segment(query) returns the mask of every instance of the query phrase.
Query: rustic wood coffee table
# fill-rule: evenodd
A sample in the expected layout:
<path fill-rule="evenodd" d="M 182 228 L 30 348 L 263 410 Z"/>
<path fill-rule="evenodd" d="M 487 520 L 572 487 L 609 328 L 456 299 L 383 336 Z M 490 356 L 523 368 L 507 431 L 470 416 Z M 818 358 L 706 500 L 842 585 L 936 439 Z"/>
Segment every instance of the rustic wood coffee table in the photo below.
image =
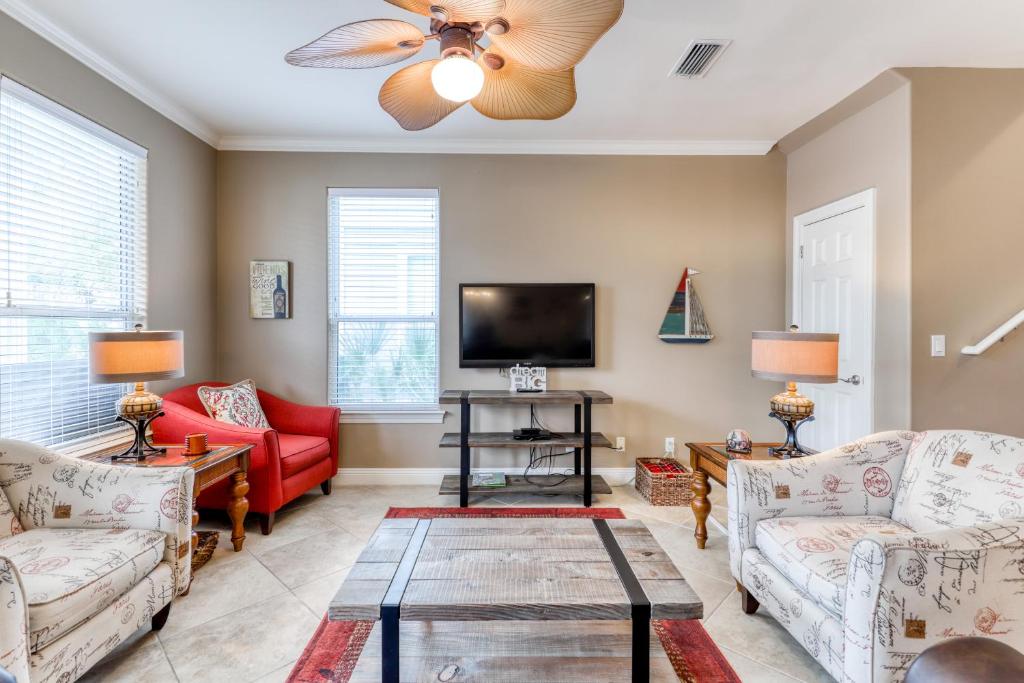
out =
<path fill-rule="evenodd" d="M 610 680 L 606 673 L 588 679 L 578 672 L 616 665 L 612 653 L 586 648 L 590 633 L 608 643 L 625 640 L 632 681 L 675 680 L 675 675 L 650 626 L 651 619 L 697 619 L 703 617 L 703 604 L 641 521 L 631 520 L 532 518 L 445 518 L 437 519 L 389 519 L 382 521 L 327 610 L 330 621 L 380 620 L 380 650 L 368 642 L 351 680 L 367 680 L 370 675 L 387 683 L 399 683 L 400 661 L 404 680 L 446 680 L 456 671 L 474 670 L 474 680 L 536 680 L 539 668 L 577 673 L 560 675 L 558 680 Z M 631 621 L 628 634 L 603 627 L 601 623 Z M 431 626 L 405 622 L 462 622 Z M 473 624 L 464 622 L 516 622 L 520 624 Z M 548 622 L 575 622 L 559 629 Z M 404 634 L 404 649 L 400 648 L 400 629 Z M 653 653 L 656 671 L 650 668 Z"/>

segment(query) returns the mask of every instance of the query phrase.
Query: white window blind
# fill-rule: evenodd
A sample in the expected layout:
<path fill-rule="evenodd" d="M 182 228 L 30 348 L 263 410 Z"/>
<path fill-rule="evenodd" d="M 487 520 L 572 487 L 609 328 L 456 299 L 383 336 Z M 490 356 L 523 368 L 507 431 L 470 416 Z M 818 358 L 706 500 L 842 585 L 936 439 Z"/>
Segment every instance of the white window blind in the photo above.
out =
<path fill-rule="evenodd" d="M 45 445 L 63 443 L 113 428 L 115 402 L 125 391 L 124 385 L 90 385 L 88 378 L 88 332 L 128 330 L 146 318 L 146 150 L 6 77 L 0 80 L 0 437 L 22 439 Z"/>
<path fill-rule="evenodd" d="M 329 194 L 329 403 L 356 411 L 436 410 L 438 393 L 438 335 L 439 199 L 437 190 L 392 190 L 332 189 Z"/>

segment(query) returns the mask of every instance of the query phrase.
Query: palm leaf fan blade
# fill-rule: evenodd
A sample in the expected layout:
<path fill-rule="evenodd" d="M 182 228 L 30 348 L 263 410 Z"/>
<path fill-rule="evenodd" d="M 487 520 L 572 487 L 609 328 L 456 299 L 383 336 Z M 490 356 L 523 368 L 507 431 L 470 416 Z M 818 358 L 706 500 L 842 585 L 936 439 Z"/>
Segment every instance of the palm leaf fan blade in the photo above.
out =
<path fill-rule="evenodd" d="M 552 72 L 533 69 L 524 66 L 490 48 L 478 60 L 485 74 L 484 85 L 479 95 L 472 100 L 473 107 L 483 115 L 493 119 L 504 120 L 530 119 L 539 120 L 549 120 L 558 118 L 569 112 L 575 104 L 577 96 L 573 69 Z"/>
<path fill-rule="evenodd" d="M 287 54 L 286 61 L 292 65 L 306 67 L 341 68 L 359 69 L 388 65 L 411 57 L 421 50 L 425 41 L 422 31 L 408 22 L 387 19 L 378 19 L 351 23 L 339 27 L 306 45 Z"/>
<path fill-rule="evenodd" d="M 493 44 L 509 57 L 525 66 L 544 71 L 565 70 L 578 64 L 595 44 L 620 19 L 623 9 L 623 0 L 509 0 L 501 16 L 507 23 L 508 29 L 503 33 L 489 32 Z"/>
<path fill-rule="evenodd" d="M 464 23 L 484 22 L 501 14 L 506 4 L 505 0 L 385 0 L 391 4 L 415 13 L 451 23 L 459 22 Z"/>
<path fill-rule="evenodd" d="M 413 131 L 422 130 L 432 126 L 463 105 L 443 98 L 435 92 L 431 79 L 431 70 L 441 60 L 428 60 L 404 68 L 395 73 L 383 84 L 378 98 L 381 106 L 388 113 L 406 130 Z"/>

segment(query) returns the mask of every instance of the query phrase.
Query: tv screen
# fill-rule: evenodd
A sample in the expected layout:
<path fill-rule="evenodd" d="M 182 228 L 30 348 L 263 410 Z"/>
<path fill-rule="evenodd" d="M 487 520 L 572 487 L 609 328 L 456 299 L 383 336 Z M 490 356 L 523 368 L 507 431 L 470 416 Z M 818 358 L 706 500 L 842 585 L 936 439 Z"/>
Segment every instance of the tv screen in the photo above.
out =
<path fill-rule="evenodd" d="M 548 367 L 595 367 L 595 288 L 594 284 L 567 283 L 559 284 L 460 284 L 460 367 L 510 367 L 516 364 L 529 364 Z"/>

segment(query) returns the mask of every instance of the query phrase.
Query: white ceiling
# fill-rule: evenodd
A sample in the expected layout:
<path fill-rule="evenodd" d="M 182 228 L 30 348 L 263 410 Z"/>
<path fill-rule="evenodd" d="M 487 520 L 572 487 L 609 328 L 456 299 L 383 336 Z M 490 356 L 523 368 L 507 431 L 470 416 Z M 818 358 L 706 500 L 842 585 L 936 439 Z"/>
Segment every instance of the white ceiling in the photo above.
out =
<path fill-rule="evenodd" d="M 467 105 L 428 131 L 406 133 L 377 105 L 377 91 L 386 78 L 405 63 L 369 70 L 300 69 L 285 64 L 283 54 L 346 22 L 379 17 L 402 18 L 426 29 L 427 20 L 378 0 L 14 0 L 0 0 L 0 8 L 89 64 L 208 141 L 223 148 L 302 148 L 435 150 L 443 143 L 458 151 L 558 151 L 759 153 L 891 66 L 1024 67 L 1024 1 L 1005 0 L 625 0 L 625 15 L 577 68 L 578 103 L 572 112 L 557 121 L 492 122 Z M 734 42 L 704 80 L 668 79 L 667 74 L 693 38 L 731 38 Z M 437 49 L 429 43 L 421 57 Z"/>

